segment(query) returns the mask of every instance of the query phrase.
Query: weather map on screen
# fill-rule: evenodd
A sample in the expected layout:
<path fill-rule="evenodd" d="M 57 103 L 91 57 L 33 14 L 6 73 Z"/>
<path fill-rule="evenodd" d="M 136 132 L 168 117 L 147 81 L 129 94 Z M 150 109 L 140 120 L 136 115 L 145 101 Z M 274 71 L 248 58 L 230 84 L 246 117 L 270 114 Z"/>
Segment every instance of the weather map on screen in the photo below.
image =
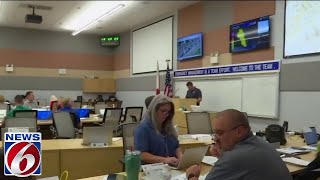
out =
<path fill-rule="evenodd" d="M 320 53 L 320 25 L 319 21 L 320 17 L 320 1 L 286 1 L 285 24 L 285 32 L 284 53 L 284 57 L 288 57 L 292 56 L 317 53 Z"/>
<path fill-rule="evenodd" d="M 256 49 L 267 48 L 269 47 L 270 41 L 270 29 L 269 24 L 270 24 L 268 15 L 267 17 L 263 17 L 256 19 L 240 23 L 231 25 L 230 28 L 230 52 L 233 53 L 252 50 Z"/>
<path fill-rule="evenodd" d="M 178 45 L 177 52 L 178 50 L 178 56 L 177 54 L 178 60 L 182 60 L 200 57 L 202 56 L 203 52 L 202 33 L 196 33 L 198 34 L 193 34 L 185 37 L 179 38 L 177 43 Z"/>

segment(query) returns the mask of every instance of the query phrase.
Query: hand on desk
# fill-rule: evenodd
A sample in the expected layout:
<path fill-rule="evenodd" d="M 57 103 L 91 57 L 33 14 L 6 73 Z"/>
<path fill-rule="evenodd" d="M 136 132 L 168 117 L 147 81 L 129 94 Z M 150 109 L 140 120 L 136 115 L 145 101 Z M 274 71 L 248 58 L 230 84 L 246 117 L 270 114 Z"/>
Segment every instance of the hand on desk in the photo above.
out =
<path fill-rule="evenodd" d="M 187 178 L 190 174 L 194 174 L 196 178 L 197 176 L 197 179 L 200 175 L 200 171 L 201 171 L 200 165 L 194 165 L 190 167 L 186 170 L 186 174 Z"/>
<path fill-rule="evenodd" d="M 164 163 L 167 164 L 171 165 L 176 166 L 178 165 L 179 161 L 177 158 L 173 157 L 167 157 L 164 159 Z"/>

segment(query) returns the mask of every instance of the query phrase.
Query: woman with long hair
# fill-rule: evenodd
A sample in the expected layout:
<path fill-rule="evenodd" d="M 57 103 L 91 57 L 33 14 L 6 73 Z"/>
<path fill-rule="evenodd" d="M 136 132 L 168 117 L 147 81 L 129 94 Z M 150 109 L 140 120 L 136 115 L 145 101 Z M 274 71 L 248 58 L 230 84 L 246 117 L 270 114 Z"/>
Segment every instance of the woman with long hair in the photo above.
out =
<path fill-rule="evenodd" d="M 143 163 L 157 163 L 161 162 L 167 164 L 173 165 L 177 165 L 182 155 L 181 149 L 180 149 L 176 131 L 173 125 L 174 108 L 174 104 L 172 103 L 171 99 L 166 96 L 162 95 L 157 95 L 152 100 L 146 113 L 144 114 L 142 122 L 139 125 L 135 130 L 134 135 L 134 146 L 135 150 L 141 151 L 141 156 Z"/>

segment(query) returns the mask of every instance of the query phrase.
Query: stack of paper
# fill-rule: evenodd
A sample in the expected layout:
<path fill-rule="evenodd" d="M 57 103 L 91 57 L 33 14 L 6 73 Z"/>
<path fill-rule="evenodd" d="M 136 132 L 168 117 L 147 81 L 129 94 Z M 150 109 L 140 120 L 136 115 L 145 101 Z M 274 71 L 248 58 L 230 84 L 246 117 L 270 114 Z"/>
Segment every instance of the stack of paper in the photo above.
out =
<path fill-rule="evenodd" d="M 308 161 L 300 159 L 293 157 L 286 157 L 281 159 L 283 159 L 283 161 L 297 165 L 302 166 L 306 166 L 311 162 L 309 161 Z"/>
<path fill-rule="evenodd" d="M 306 149 L 304 150 L 296 149 L 289 147 L 287 148 L 283 148 L 277 149 L 278 152 L 286 154 L 299 154 L 311 152 L 311 150 Z"/>
<path fill-rule="evenodd" d="M 204 163 L 212 166 L 217 162 L 218 158 L 211 156 L 204 156 L 203 161 L 202 159 L 202 163 Z"/>
<path fill-rule="evenodd" d="M 304 148 L 310 150 L 316 151 L 317 149 L 317 147 L 311 146 L 304 146 L 301 148 Z"/>

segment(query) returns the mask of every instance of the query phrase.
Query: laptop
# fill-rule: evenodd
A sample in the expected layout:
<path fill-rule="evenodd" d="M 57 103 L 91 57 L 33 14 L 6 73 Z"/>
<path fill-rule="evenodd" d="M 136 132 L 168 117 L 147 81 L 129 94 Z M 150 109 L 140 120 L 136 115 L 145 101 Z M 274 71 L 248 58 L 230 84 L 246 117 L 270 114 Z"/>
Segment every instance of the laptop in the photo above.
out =
<path fill-rule="evenodd" d="M 94 147 L 94 144 L 104 144 L 105 146 L 110 145 L 112 144 L 113 132 L 114 127 L 108 126 L 89 126 L 87 127 L 83 127 L 83 145 L 93 145 Z"/>
<path fill-rule="evenodd" d="M 200 164 L 202 161 L 204 157 L 207 152 L 208 148 L 208 146 L 201 146 L 203 147 L 199 147 L 187 149 L 185 150 L 179 163 L 176 167 L 170 166 L 173 169 L 182 170 L 180 169 L 185 169 L 193 165 Z"/>

